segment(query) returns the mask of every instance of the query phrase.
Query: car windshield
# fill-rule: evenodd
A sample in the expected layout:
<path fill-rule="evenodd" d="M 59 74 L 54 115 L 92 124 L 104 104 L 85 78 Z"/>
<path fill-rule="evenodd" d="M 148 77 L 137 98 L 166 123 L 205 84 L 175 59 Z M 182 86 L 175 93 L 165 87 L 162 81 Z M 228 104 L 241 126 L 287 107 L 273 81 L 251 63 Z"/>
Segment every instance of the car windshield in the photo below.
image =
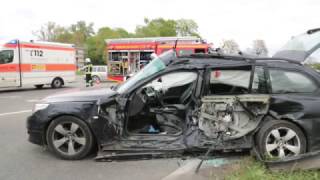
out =
<path fill-rule="evenodd" d="M 170 57 L 171 57 L 172 52 L 170 51 L 165 53 L 164 53 L 160 56 L 154 59 L 140 71 L 132 77 L 116 88 L 116 91 L 121 94 L 121 93 L 125 92 L 131 87 L 140 81 L 148 77 L 152 76 L 152 75 L 165 69 L 166 66 L 164 61 L 165 61 Z"/>

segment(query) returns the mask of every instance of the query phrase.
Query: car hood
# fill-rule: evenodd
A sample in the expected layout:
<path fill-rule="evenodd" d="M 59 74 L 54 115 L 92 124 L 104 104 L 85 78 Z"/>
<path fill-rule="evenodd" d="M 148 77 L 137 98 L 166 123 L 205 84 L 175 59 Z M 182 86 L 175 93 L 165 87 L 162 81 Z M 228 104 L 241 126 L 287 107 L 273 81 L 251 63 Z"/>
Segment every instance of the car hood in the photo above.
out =
<path fill-rule="evenodd" d="M 42 100 L 44 102 L 57 102 L 80 101 L 92 101 L 105 100 L 116 95 L 118 93 L 110 88 L 100 88 L 98 89 L 89 89 L 91 90 L 84 89 L 86 90 L 78 89 L 74 89 L 68 90 L 55 94 L 51 95 L 47 97 Z"/>
<path fill-rule="evenodd" d="M 273 55 L 273 58 L 284 58 L 293 60 L 297 61 L 301 63 L 304 63 L 310 55 L 318 49 L 320 48 L 320 28 L 316 29 L 313 29 L 309 30 L 305 33 L 296 36 L 291 38 L 280 50 Z"/>

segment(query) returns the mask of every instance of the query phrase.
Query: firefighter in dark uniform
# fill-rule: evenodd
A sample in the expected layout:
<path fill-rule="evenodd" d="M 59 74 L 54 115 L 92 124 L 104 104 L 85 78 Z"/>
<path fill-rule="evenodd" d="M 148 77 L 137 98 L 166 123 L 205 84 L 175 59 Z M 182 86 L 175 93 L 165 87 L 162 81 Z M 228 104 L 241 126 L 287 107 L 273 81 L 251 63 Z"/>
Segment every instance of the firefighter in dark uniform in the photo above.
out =
<path fill-rule="evenodd" d="M 93 66 L 91 62 L 90 58 L 86 58 L 85 61 L 86 64 L 84 68 L 85 72 L 86 86 L 86 87 L 93 86 L 92 77 L 92 72 Z"/>

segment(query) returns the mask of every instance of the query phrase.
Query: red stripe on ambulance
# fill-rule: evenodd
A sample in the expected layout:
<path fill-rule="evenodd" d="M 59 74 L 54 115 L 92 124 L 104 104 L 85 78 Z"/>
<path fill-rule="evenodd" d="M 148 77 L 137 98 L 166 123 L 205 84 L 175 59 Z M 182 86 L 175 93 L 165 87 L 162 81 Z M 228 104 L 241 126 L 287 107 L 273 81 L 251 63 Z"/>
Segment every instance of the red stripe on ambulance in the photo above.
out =
<path fill-rule="evenodd" d="M 76 69 L 76 65 L 74 64 L 21 64 L 21 72 L 26 72 L 41 71 L 45 72 L 60 71 L 75 71 Z M 0 66 L 0 72 L 19 72 L 19 64 L 3 64 L 1 65 Z"/>

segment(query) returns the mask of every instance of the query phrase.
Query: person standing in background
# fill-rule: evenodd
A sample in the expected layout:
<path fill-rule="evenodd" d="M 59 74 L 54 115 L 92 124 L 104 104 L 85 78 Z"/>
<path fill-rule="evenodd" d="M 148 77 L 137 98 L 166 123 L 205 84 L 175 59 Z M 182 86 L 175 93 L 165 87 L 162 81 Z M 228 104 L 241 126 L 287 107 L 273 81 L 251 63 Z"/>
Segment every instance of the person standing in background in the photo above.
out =
<path fill-rule="evenodd" d="M 91 62 L 90 58 L 86 58 L 85 61 L 86 64 L 84 68 L 85 72 L 86 87 L 93 86 L 92 78 L 92 74 L 93 66 Z"/>

